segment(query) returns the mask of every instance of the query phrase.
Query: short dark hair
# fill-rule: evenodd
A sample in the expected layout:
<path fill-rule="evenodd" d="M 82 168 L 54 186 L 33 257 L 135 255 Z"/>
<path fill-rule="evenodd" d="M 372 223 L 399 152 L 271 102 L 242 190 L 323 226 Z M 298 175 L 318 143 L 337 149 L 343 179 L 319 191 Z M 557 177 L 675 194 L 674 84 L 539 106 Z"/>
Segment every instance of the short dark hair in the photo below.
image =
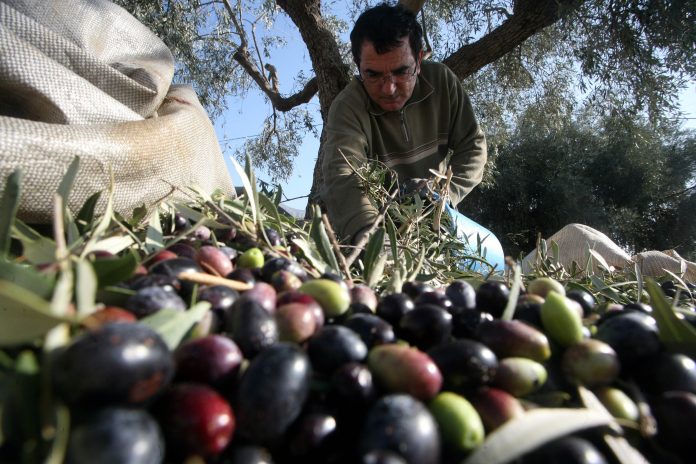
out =
<path fill-rule="evenodd" d="M 383 3 L 363 12 L 358 18 L 350 35 L 351 46 L 354 62 L 359 66 L 361 48 L 366 39 L 374 45 L 376 51 L 380 54 L 388 52 L 399 45 L 400 40 L 408 35 L 411 49 L 416 58 L 422 49 L 422 29 L 415 15 L 400 4 L 394 5 Z"/>

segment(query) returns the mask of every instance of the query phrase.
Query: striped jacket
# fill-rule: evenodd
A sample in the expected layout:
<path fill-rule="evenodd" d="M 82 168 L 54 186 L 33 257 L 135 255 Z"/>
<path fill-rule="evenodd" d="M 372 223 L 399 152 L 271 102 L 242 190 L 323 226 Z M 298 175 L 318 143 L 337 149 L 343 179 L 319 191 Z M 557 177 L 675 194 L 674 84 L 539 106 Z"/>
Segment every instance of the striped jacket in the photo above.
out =
<path fill-rule="evenodd" d="M 359 180 L 341 153 L 354 165 L 359 165 L 369 159 L 377 159 L 395 171 L 400 182 L 408 179 L 432 177 L 428 169 L 437 169 L 445 173 L 448 159 L 453 171 L 450 193 L 452 203 L 456 206 L 481 180 L 487 154 L 485 137 L 477 122 L 469 99 L 456 76 L 443 64 L 424 60 L 411 97 L 400 111 L 386 112 L 371 100 L 358 79 L 354 79 L 336 98 L 332 104 L 328 115 L 322 165 L 324 182 L 321 194 L 333 226 L 341 237 L 349 238 L 372 223 L 378 212 L 361 189 Z"/>

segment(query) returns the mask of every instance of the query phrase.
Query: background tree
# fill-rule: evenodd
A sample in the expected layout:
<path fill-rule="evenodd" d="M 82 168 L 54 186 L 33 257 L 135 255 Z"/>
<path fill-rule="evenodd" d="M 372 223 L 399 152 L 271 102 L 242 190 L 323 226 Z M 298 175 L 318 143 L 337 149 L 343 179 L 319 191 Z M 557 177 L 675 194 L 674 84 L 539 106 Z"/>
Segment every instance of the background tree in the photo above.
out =
<path fill-rule="evenodd" d="M 558 129 L 568 114 L 588 108 L 605 117 L 617 114 L 643 118 L 650 127 L 659 127 L 674 115 L 676 93 L 686 80 L 696 77 L 696 2 L 692 0 L 650 0 L 623 2 L 604 0 L 486 0 L 476 1 L 433 0 L 426 2 L 420 16 L 433 50 L 432 59 L 443 61 L 464 81 L 490 142 L 492 152 L 516 133 L 517 124 L 535 110 L 544 130 Z M 353 67 L 346 45 L 339 38 L 358 13 L 377 1 L 353 0 L 346 16 L 338 18 L 336 4 L 317 0 L 205 0 L 116 0 L 160 35 L 173 51 L 178 61 L 177 79 L 192 83 L 213 118 L 226 108 L 228 95 L 242 96 L 253 87 L 260 89 L 273 107 L 261 136 L 248 142 L 243 151 L 251 154 L 257 167 L 267 170 L 279 182 L 289 177 L 304 130 L 317 132 L 317 121 L 313 120 L 305 104 L 317 95 L 323 121 L 334 98 L 349 81 Z M 307 48 L 314 75 L 298 75 L 293 90 L 275 89 L 264 68 L 275 51 L 281 50 L 287 38 L 272 35 L 275 22 L 289 19 Z M 322 173 L 316 167 L 309 202 L 316 201 Z M 490 182 L 497 165 L 508 164 L 501 148 L 499 158 L 491 161 L 486 182 Z M 321 165 L 321 148 L 316 166 Z M 582 100 L 578 102 L 578 90 L 582 91 Z"/>
<path fill-rule="evenodd" d="M 652 249 L 662 250 L 673 248 L 685 257 L 696 258 L 696 217 L 687 211 L 696 204 L 696 135 L 679 133 L 673 126 L 656 132 L 647 121 L 630 119 L 618 114 L 602 119 L 585 114 L 583 119 L 575 119 L 569 114 L 557 129 L 540 130 L 535 117 L 525 118 L 509 141 L 499 146 L 500 162 L 492 176 L 491 185 L 472 192 L 465 205 L 466 213 L 484 224 L 490 224 L 493 231 L 500 238 L 506 252 L 516 256 L 534 249 L 537 233 L 547 238 L 568 223 L 578 222 L 586 224 L 604 232 L 631 253 Z"/>

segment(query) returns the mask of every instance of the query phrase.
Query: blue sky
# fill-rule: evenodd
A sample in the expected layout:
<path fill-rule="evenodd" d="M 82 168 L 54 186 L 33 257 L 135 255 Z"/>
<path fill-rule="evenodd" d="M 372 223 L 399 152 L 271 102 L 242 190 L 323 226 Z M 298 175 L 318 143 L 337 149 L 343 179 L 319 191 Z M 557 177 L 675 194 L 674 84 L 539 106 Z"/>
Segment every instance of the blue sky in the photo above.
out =
<path fill-rule="evenodd" d="M 271 112 L 271 105 L 264 98 L 260 91 L 252 89 L 245 99 L 229 97 L 229 110 L 215 121 L 216 130 L 225 159 L 235 185 L 242 185 L 230 161 L 230 155 L 243 144 L 245 139 L 261 133 L 264 119 Z M 308 54 L 299 35 L 285 16 L 281 14 L 275 26 L 292 32 L 287 45 L 273 55 L 269 61 L 279 69 L 281 93 L 288 94 L 293 90 L 295 76 L 301 69 L 309 76 L 313 75 Z M 300 148 L 291 177 L 282 186 L 286 198 L 298 198 L 282 204 L 287 206 L 303 210 L 307 203 L 306 196 L 309 192 L 319 144 L 318 139 L 308 134 Z M 691 82 L 689 86 L 683 89 L 680 94 L 680 103 L 684 126 L 696 130 L 696 82 Z M 309 104 L 315 115 L 315 124 L 321 124 L 318 101 L 315 96 Z M 270 182 L 270 177 L 266 172 L 255 169 L 256 178 Z"/>

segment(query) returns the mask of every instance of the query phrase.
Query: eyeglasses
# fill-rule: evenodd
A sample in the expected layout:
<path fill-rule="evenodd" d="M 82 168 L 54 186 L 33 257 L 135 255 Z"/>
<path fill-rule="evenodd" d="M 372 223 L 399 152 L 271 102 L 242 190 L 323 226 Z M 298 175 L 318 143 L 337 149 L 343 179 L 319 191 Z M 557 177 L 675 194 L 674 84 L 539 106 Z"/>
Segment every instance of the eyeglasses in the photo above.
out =
<path fill-rule="evenodd" d="M 372 71 L 366 71 L 364 77 L 361 73 L 357 78 L 366 84 L 373 85 L 377 85 L 384 82 L 388 79 L 397 84 L 410 81 L 416 74 L 417 66 L 412 67 L 414 68 L 409 67 L 404 69 L 400 69 L 386 74 L 377 73 Z"/>

